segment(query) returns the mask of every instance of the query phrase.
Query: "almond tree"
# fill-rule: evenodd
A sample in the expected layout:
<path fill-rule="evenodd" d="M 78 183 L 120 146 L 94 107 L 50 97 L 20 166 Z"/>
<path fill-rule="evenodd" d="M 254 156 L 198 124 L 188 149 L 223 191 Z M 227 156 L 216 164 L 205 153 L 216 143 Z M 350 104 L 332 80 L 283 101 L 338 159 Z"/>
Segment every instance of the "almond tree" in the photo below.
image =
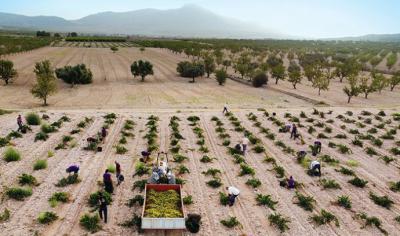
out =
<path fill-rule="evenodd" d="M 352 97 L 356 97 L 359 95 L 360 91 L 360 89 L 357 84 L 358 84 L 358 77 L 353 75 L 352 75 L 347 78 L 349 83 L 349 86 L 345 86 L 343 89 L 344 93 L 348 96 L 348 103 L 350 103 Z"/>
<path fill-rule="evenodd" d="M 321 77 L 322 75 L 322 69 L 320 64 L 318 63 L 313 63 L 315 64 L 311 64 L 304 67 L 304 74 L 308 81 L 313 82 L 317 77 Z"/>
<path fill-rule="evenodd" d="M 214 52 L 215 60 L 218 66 L 219 65 L 223 64 L 224 53 L 220 50 L 220 49 L 216 49 Z"/>
<path fill-rule="evenodd" d="M 368 99 L 368 95 L 371 93 L 376 92 L 377 89 L 373 81 L 370 81 L 370 78 L 366 76 L 364 76 L 360 78 L 360 83 L 359 90 L 360 88 L 360 93 L 364 93 L 365 99 Z"/>
<path fill-rule="evenodd" d="M 209 78 L 210 74 L 214 72 L 216 68 L 215 62 L 213 57 L 211 55 L 207 54 L 204 57 L 204 69 L 207 75 L 207 78 Z"/>
<path fill-rule="evenodd" d="M 355 60 L 349 59 L 351 60 L 346 60 L 343 62 L 336 65 L 335 75 L 339 77 L 341 84 L 343 80 L 343 79 L 353 75 L 357 75 L 361 69 L 361 65 L 357 62 Z"/>
<path fill-rule="evenodd" d="M 149 61 L 138 60 L 140 61 L 135 61 L 131 66 L 131 72 L 134 76 L 139 76 L 141 77 L 141 81 L 144 82 L 146 76 L 149 75 L 154 75 L 153 66 Z"/>
<path fill-rule="evenodd" d="M 110 50 L 114 53 L 118 51 L 119 50 L 118 47 L 114 46 L 110 47 Z"/>
<path fill-rule="evenodd" d="M 286 76 L 285 69 L 284 65 L 282 64 L 278 64 L 280 65 L 274 66 L 271 70 L 271 75 L 274 79 L 275 77 L 275 84 L 278 84 L 279 79 L 280 80 L 284 80 Z"/>
<path fill-rule="evenodd" d="M 228 68 L 230 65 L 231 67 L 231 61 L 229 60 L 224 60 L 222 63 L 222 64 L 225 68 L 226 72 Z"/>
<path fill-rule="evenodd" d="M 9 84 L 9 80 L 17 76 L 17 71 L 13 68 L 14 66 L 13 62 L 8 60 L 0 60 L 0 79 L 4 80 L 7 86 Z"/>
<path fill-rule="evenodd" d="M 36 63 L 35 67 L 34 72 L 36 75 L 37 83 L 32 87 L 31 92 L 33 96 L 43 100 L 43 106 L 47 106 L 47 97 L 55 93 L 56 93 L 57 89 L 56 79 L 55 78 L 54 71 L 51 67 L 50 61 L 46 60 L 41 62 Z"/>
<path fill-rule="evenodd" d="M 389 83 L 391 91 L 393 91 L 395 87 L 399 84 L 400 84 L 400 71 L 398 71 L 390 78 Z"/>
<path fill-rule="evenodd" d="M 389 85 L 388 80 L 384 75 L 380 73 L 372 72 L 373 82 L 372 82 L 376 88 L 379 93 L 381 93 L 381 91 Z"/>
<path fill-rule="evenodd" d="M 235 70 L 239 72 L 242 78 L 242 79 L 247 75 L 249 75 L 251 71 L 251 67 L 250 65 L 251 61 L 247 54 L 242 54 L 237 60 L 235 65 L 234 66 Z"/>
<path fill-rule="evenodd" d="M 217 81 L 220 86 L 224 85 L 228 76 L 226 70 L 222 69 L 220 69 L 215 72 L 216 78 Z"/>
<path fill-rule="evenodd" d="M 326 91 L 329 90 L 330 78 L 331 76 L 329 72 L 322 72 L 322 70 L 320 74 L 320 72 L 316 73 L 314 78 L 312 82 L 312 87 L 314 88 L 318 88 L 318 95 L 320 95 L 322 90 Z"/>
<path fill-rule="evenodd" d="M 296 89 L 296 85 L 299 83 L 301 83 L 302 76 L 300 67 L 294 62 L 291 62 L 288 69 L 289 75 L 288 73 L 289 79 L 288 81 L 292 83 L 294 89 Z"/>

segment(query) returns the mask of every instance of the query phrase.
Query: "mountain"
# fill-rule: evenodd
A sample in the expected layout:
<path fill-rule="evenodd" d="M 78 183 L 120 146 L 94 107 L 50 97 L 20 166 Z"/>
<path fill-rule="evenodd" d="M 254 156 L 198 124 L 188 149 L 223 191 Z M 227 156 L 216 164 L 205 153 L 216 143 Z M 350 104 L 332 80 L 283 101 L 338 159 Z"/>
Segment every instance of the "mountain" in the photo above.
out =
<path fill-rule="evenodd" d="M 193 5 L 186 5 L 181 8 L 167 10 L 147 9 L 125 12 L 104 12 L 87 16 L 77 20 L 66 20 L 62 18 L 49 16 L 42 16 L 32 17 L 20 15 L 4 13 L 0 13 L 0 26 L 4 27 L 27 28 L 35 30 L 43 30 L 59 32 L 69 32 L 74 31 L 82 33 L 96 34 L 112 34 L 135 35 L 177 37 L 205 37 L 228 38 L 280 38 L 285 36 L 251 24 L 228 18 L 221 16 L 203 8 Z"/>
<path fill-rule="evenodd" d="M 32 17 L 14 14 L 4 13 L 0 13 L 0 26 L 12 28 L 32 28 L 37 29 L 46 28 L 55 28 L 68 27 L 74 25 L 74 24 L 64 19 L 59 17 L 47 16 L 38 16 Z"/>
<path fill-rule="evenodd" d="M 400 34 L 371 34 L 362 36 L 354 37 L 349 37 L 335 38 L 329 40 L 355 41 L 363 41 L 382 42 L 400 42 Z"/>

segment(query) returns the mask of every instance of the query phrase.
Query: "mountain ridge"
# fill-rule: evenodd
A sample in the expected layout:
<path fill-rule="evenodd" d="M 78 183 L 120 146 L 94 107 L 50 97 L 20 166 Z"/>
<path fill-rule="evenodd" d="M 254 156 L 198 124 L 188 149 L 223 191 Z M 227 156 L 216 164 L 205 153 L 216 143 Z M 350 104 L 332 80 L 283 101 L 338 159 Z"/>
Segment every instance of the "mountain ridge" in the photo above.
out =
<path fill-rule="evenodd" d="M 176 37 L 246 38 L 278 38 L 287 36 L 254 25 L 218 15 L 204 8 L 193 5 L 187 5 L 176 9 L 161 10 L 150 8 L 124 12 L 112 12 L 110 11 L 93 14 L 74 20 L 67 20 L 61 17 L 49 16 L 29 16 L 7 13 L 0 13 L 0 26 L 7 27 L 13 27 L 30 28 L 36 30 L 44 30 L 58 32 L 68 32 L 75 31 L 80 33 L 97 34 L 111 34 L 134 35 Z"/>

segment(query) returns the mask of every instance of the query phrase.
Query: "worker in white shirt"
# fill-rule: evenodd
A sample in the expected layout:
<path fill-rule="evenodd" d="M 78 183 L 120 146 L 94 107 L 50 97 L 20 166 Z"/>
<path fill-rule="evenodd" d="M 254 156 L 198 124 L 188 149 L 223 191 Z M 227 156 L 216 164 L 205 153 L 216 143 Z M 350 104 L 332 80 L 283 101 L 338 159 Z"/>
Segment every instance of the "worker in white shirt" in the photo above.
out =
<path fill-rule="evenodd" d="M 167 163 L 162 161 L 161 160 L 159 167 L 158 166 L 159 171 L 162 175 L 166 175 L 167 173 Z"/>
<path fill-rule="evenodd" d="M 249 140 L 247 137 L 244 137 L 241 142 L 242 144 L 243 153 L 245 156 L 247 148 L 247 147 L 250 141 Z"/>
<path fill-rule="evenodd" d="M 315 160 L 311 162 L 310 165 L 310 170 L 313 176 L 321 176 L 321 167 L 320 162 L 319 162 Z"/>
<path fill-rule="evenodd" d="M 240 193 L 240 190 L 235 187 L 231 186 L 230 187 L 226 187 L 227 191 L 228 189 L 228 194 L 229 206 L 233 206 L 235 201 L 236 197 L 238 197 Z"/>

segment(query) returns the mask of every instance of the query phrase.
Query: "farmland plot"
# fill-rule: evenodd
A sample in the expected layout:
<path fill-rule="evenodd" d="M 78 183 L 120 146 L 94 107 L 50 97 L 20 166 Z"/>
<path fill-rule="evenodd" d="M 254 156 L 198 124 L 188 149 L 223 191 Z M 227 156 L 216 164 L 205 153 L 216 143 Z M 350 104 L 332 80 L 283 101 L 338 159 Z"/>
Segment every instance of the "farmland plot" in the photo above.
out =
<path fill-rule="evenodd" d="M 135 112 L 121 111 L 114 114 L 103 112 L 67 112 L 53 111 L 39 113 L 40 118 L 44 113 L 50 117 L 44 123 L 59 125 L 55 131 L 47 133 L 48 139 L 34 141 L 37 134 L 44 131 L 42 126 L 31 126 L 32 130 L 18 138 L 12 137 L 9 142 L 22 158 L 14 163 L 1 160 L 1 193 L 4 200 L 0 208 L 0 212 L 10 211 L 10 217 L 0 224 L 0 229 L 7 235 L 24 235 L 36 232 L 45 235 L 83 235 L 86 231 L 79 221 L 84 214 L 96 215 L 88 197 L 102 189 L 102 175 L 105 169 L 113 169 L 114 161 L 118 161 L 121 165 L 125 180 L 115 190 L 109 210 L 109 219 L 107 224 L 100 222 L 97 230 L 100 235 L 117 235 L 138 234 L 131 220 L 135 215 L 140 216 L 142 208 L 140 200 L 143 195 L 142 184 L 149 176 L 150 166 L 139 164 L 140 152 L 149 148 L 154 149 L 153 153 L 168 151 L 170 156 L 169 166 L 174 169 L 178 182 L 183 184 L 186 212 L 201 214 L 202 224 L 199 235 L 277 235 L 281 232 L 300 235 L 310 234 L 341 235 L 378 235 L 384 232 L 394 236 L 400 229 L 400 224 L 394 219 L 399 216 L 398 174 L 398 143 L 399 115 L 392 116 L 393 111 L 367 110 L 357 110 L 350 112 L 340 109 L 302 110 L 298 109 L 274 110 L 235 111 L 226 115 L 215 112 Z M 103 149 L 101 153 L 89 148 L 86 138 L 95 136 L 102 126 L 108 127 L 108 134 L 104 143 L 98 143 Z M 65 169 L 72 164 L 80 165 L 79 181 L 69 185 L 60 185 L 59 181 L 66 176 Z M 15 127 L 15 113 L 0 116 L 1 128 L 0 137 L 6 137 Z M 242 191 L 233 207 L 226 206 L 226 186 L 236 186 Z M 279 132 L 280 127 L 288 123 L 297 123 L 302 139 L 290 140 L 290 133 Z M 307 174 L 308 163 L 313 159 L 318 159 L 322 164 L 322 177 L 312 177 Z M 7 190 L 12 187 L 32 190 L 31 194 L 19 200 L 12 199 Z M 251 142 L 245 156 L 238 155 L 233 148 L 246 135 Z M 38 221 L 39 213 L 54 212 L 58 217 L 46 225 Z M 308 148 L 316 140 L 322 141 L 322 152 L 314 158 Z M 295 190 L 289 190 L 279 185 L 292 175 L 297 183 Z M 48 201 L 54 193 L 66 192 L 68 197 L 65 202 Z M 24 174 L 34 177 L 36 183 L 22 185 L 19 178 Z M 46 161 L 46 166 L 38 171 L 34 167 L 38 160 Z M 303 150 L 308 153 L 303 160 L 296 159 L 296 153 Z M 147 235 L 159 235 L 164 232 L 146 232 Z M 0 151 L 3 155 L 8 147 L 2 146 Z M 377 133 L 371 137 L 367 136 L 368 132 L 375 132 L 374 127 Z M 375 217 L 372 226 L 365 222 Z M 362 140 L 362 145 L 354 139 Z"/>

